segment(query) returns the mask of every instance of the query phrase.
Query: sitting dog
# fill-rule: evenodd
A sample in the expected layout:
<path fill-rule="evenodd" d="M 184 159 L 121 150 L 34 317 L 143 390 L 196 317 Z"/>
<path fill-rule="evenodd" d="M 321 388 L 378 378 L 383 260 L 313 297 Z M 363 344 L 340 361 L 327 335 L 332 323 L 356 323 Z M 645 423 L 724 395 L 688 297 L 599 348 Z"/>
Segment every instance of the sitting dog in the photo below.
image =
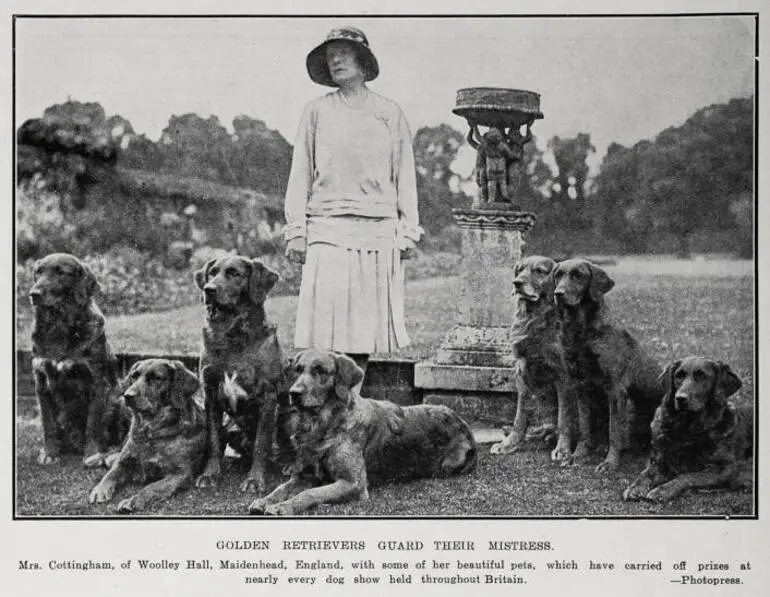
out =
<path fill-rule="evenodd" d="M 513 294 L 516 298 L 517 307 L 511 331 L 513 342 L 515 382 L 518 396 L 513 428 L 504 428 L 505 438 L 491 447 L 491 454 L 506 454 L 518 450 L 526 439 L 548 439 L 558 433 L 558 440 L 554 455 L 571 449 L 572 427 L 569 403 L 567 397 L 566 369 L 563 360 L 563 353 L 558 334 L 558 319 L 553 297 L 554 286 L 553 279 L 554 260 L 541 256 L 529 256 L 518 263 L 514 271 Z M 533 410 L 538 410 L 545 414 L 543 423 L 537 428 L 528 431 L 530 415 Z M 557 404 L 559 422 L 557 427 Z"/>
<path fill-rule="evenodd" d="M 116 490 L 132 480 L 146 485 L 136 494 L 120 502 L 118 510 L 121 514 L 140 511 L 153 502 L 166 499 L 187 484 L 191 484 L 204 463 L 207 446 L 207 435 L 204 414 L 193 398 L 200 385 L 197 377 L 180 362 L 161 359 L 147 359 L 135 363 L 126 377 L 123 398 L 132 415 L 131 424 L 126 442 L 107 472 L 89 496 L 89 503 L 110 502 Z"/>
<path fill-rule="evenodd" d="M 648 464 L 642 473 L 623 493 L 623 500 L 643 499 L 662 502 L 674 499 L 688 489 L 713 487 L 727 485 L 734 489 L 751 483 L 750 459 L 753 447 L 753 408 L 749 405 L 734 406 L 727 399 L 740 389 L 741 382 L 727 364 L 701 357 L 688 357 L 669 365 L 663 375 L 668 381 L 669 389 L 657 410 L 652 425 L 652 448 Z"/>
<path fill-rule="evenodd" d="M 266 322 L 264 303 L 267 294 L 278 279 L 278 274 L 257 259 L 251 260 L 241 256 L 228 256 L 207 262 L 194 276 L 206 307 L 206 325 L 203 330 L 203 349 L 200 362 L 200 373 L 204 388 L 206 416 L 209 434 L 209 454 L 205 469 L 195 482 L 198 488 L 218 485 L 221 478 L 221 464 L 226 444 L 251 462 L 250 470 L 240 487 L 241 491 L 265 492 L 265 473 L 270 457 L 280 458 L 292 450 L 279 422 L 279 406 L 288 402 L 286 370 L 288 362 L 278 342 L 275 327 Z M 223 412 L 228 414 L 227 424 L 223 426 Z M 273 448 L 273 441 L 278 442 L 279 450 Z"/>
<path fill-rule="evenodd" d="M 308 350 L 297 355 L 295 362 L 296 381 L 289 390 L 292 407 L 296 410 L 294 438 L 298 452 L 291 478 L 268 495 L 253 502 L 249 508 L 251 514 L 291 515 L 303 512 L 319 504 L 368 499 L 368 486 L 370 482 L 407 478 L 460 474 L 470 471 L 476 464 L 477 448 L 470 428 L 457 414 L 445 406 L 425 405 L 401 407 L 391 402 L 361 398 L 353 389 L 363 378 L 363 372 L 350 357 L 333 353 Z"/>
<path fill-rule="evenodd" d="M 659 380 L 661 371 L 656 362 L 646 355 L 637 342 L 623 329 L 610 323 L 607 318 L 604 295 L 614 287 L 614 282 L 603 269 L 586 260 L 570 259 L 558 263 L 554 272 L 555 289 L 554 295 L 561 324 L 560 339 L 564 352 L 569 382 L 575 392 L 578 410 L 579 441 L 571 457 L 566 451 L 556 454 L 557 459 L 582 459 L 594 446 L 594 428 L 601 427 L 602 419 L 608 419 L 608 451 L 605 459 L 597 468 L 598 473 L 619 467 L 621 451 L 628 446 L 628 433 L 630 424 L 645 431 L 646 437 L 638 437 L 636 443 L 647 444 L 649 424 L 665 390 Z M 631 420 L 627 410 L 629 398 L 634 409 L 635 420 Z"/>
<path fill-rule="evenodd" d="M 34 264 L 34 283 L 28 294 L 34 311 L 32 338 L 33 371 L 44 433 L 44 445 L 38 456 L 38 463 L 47 465 L 57 460 L 62 452 L 84 454 L 83 464 L 88 467 L 101 466 L 110 446 L 119 446 L 126 428 L 118 420 L 121 411 L 112 393 L 117 381 L 117 365 L 106 339 L 103 316 L 92 297 L 98 288 L 97 280 L 89 268 L 73 255 L 55 252 Z"/>

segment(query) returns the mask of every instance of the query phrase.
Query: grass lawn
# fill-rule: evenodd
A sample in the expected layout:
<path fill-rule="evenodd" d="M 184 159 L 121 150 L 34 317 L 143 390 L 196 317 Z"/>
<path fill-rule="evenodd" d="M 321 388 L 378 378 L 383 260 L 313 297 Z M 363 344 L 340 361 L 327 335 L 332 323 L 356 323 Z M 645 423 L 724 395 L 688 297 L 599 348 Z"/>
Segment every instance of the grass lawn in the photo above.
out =
<path fill-rule="evenodd" d="M 722 490 L 692 492 L 667 505 L 621 502 L 620 493 L 644 466 L 644 456 L 629 456 L 619 472 L 604 476 L 593 473 L 593 465 L 562 468 L 550 464 L 546 451 L 532 450 L 513 456 L 492 458 L 483 448 L 478 468 L 468 476 L 450 479 L 426 480 L 374 488 L 369 502 L 321 507 L 314 513 L 327 516 L 450 515 L 562 516 L 739 515 L 752 514 L 753 496 L 750 491 L 731 492 Z M 613 313 L 661 364 L 692 353 L 726 361 L 742 380 L 745 386 L 736 398 L 751 403 L 754 399 L 754 281 L 751 261 L 662 261 L 651 259 L 627 259 L 605 268 L 618 283 L 608 297 Z M 21 413 L 17 421 L 17 510 L 18 514 L 67 516 L 115 514 L 115 505 L 93 507 L 87 504 L 87 495 L 102 473 L 84 470 L 77 458 L 67 458 L 43 474 L 34 459 L 41 441 L 41 428 L 33 412 Z M 193 354 L 198 351 L 202 312 L 198 306 L 169 312 L 108 319 L 109 340 L 117 352 Z M 395 357 L 421 359 L 430 357 L 455 319 L 456 299 L 460 286 L 457 277 L 410 282 L 407 287 L 407 325 L 414 343 Z M 240 495 L 237 488 L 243 473 L 235 462 L 229 462 L 222 488 L 212 492 L 189 491 L 149 510 L 149 515 L 244 515 L 251 497 Z M 295 297 L 278 297 L 268 300 L 267 313 L 278 326 L 282 343 L 291 353 Z M 19 329 L 19 347 L 28 347 L 29 329 Z"/>

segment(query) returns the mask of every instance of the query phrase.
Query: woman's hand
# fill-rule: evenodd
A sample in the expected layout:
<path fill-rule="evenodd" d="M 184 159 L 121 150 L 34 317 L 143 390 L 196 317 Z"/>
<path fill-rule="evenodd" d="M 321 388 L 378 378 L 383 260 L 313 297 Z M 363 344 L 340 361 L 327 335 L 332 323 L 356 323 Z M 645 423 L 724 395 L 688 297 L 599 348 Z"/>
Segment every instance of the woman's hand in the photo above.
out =
<path fill-rule="evenodd" d="M 306 239 L 303 237 L 297 237 L 287 242 L 286 255 L 290 262 L 303 264 L 305 263 L 306 247 Z"/>
<path fill-rule="evenodd" d="M 411 259 L 416 256 L 416 245 L 412 240 L 408 239 L 403 239 L 402 244 L 400 251 L 400 257 L 402 261 Z"/>

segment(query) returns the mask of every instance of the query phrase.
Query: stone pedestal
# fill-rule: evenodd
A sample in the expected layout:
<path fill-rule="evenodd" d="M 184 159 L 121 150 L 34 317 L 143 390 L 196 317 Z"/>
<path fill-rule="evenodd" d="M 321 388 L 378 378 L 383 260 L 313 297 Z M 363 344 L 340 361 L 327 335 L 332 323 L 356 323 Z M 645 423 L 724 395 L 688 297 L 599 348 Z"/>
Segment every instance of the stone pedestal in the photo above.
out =
<path fill-rule="evenodd" d="M 470 419 L 512 420 L 515 412 L 514 387 L 510 367 L 512 363 L 509 335 L 515 305 L 511 295 L 514 269 L 524 250 L 523 234 L 531 229 L 535 221 L 535 214 L 510 210 L 511 205 L 488 203 L 481 209 L 454 210 L 454 218 L 462 232 L 463 259 L 461 265 L 462 284 L 457 307 L 457 323 L 449 330 L 434 359 L 415 365 L 415 385 L 422 390 L 425 402 L 448 404 Z"/>

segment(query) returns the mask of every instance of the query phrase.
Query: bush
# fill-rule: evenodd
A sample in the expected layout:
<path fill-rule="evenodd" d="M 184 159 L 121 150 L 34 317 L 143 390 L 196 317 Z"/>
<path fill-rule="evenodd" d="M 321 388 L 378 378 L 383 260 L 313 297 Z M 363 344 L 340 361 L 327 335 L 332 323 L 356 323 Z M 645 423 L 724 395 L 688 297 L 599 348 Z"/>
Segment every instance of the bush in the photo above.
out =
<path fill-rule="evenodd" d="M 167 268 L 158 260 L 129 248 L 117 248 L 102 256 L 88 256 L 81 258 L 94 273 L 101 287 L 95 298 L 103 312 L 108 315 L 118 315 L 167 310 L 195 304 L 199 301 L 198 293 L 193 284 L 192 274 L 188 271 L 181 272 Z M 33 259 L 26 262 L 17 265 L 16 295 L 20 318 L 27 318 L 31 312 L 28 303 L 28 293 L 33 283 Z"/>

